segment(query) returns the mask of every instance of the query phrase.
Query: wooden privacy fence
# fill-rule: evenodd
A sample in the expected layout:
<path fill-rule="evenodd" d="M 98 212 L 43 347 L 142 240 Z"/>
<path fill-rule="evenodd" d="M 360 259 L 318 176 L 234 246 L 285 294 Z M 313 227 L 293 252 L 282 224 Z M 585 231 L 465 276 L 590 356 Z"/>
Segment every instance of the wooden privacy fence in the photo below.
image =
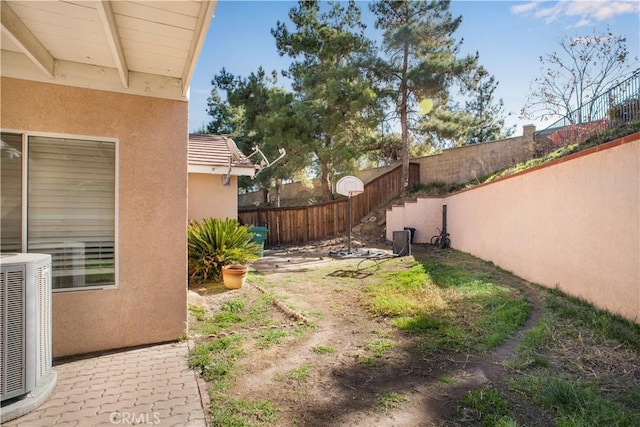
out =
<path fill-rule="evenodd" d="M 347 197 L 315 205 L 296 207 L 241 209 L 238 213 L 239 221 L 244 224 L 258 226 L 265 226 L 268 230 L 265 246 L 292 243 L 303 243 L 337 235 L 347 231 L 348 201 Z M 400 194 L 402 166 L 398 167 L 365 184 L 363 193 L 352 198 L 352 220 L 354 224 L 371 212 L 389 202 Z M 420 164 L 411 163 L 409 170 L 409 186 L 420 183 Z"/>

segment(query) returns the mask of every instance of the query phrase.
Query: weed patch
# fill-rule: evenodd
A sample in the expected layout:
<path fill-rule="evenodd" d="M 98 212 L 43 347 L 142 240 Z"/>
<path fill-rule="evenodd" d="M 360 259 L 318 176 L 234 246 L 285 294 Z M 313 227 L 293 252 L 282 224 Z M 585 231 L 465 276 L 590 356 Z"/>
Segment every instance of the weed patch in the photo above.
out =
<path fill-rule="evenodd" d="M 333 346 L 319 345 L 312 347 L 312 351 L 317 354 L 326 354 L 335 353 L 337 350 L 337 348 Z"/>
<path fill-rule="evenodd" d="M 555 378 L 547 375 L 541 376 L 536 375 L 519 378 L 512 383 L 515 390 L 529 393 L 534 392 L 533 397 L 534 402 L 544 407 L 556 421 L 557 425 L 565 426 L 602 426 L 606 425 L 625 426 L 635 426 L 640 425 L 640 417 L 637 412 L 620 404 L 610 397 L 602 394 L 591 385 L 580 380 Z"/>
<path fill-rule="evenodd" d="M 309 378 L 309 374 L 313 367 L 312 365 L 306 364 L 287 372 L 283 374 L 278 374 L 273 378 L 277 381 L 294 381 L 300 383 L 306 382 Z"/>
<path fill-rule="evenodd" d="M 640 339 L 640 326 L 607 312 L 602 311 L 579 299 L 565 295 L 558 290 L 549 290 L 545 292 L 546 311 L 538 324 L 527 332 L 518 346 L 514 357 L 505 364 L 513 370 L 507 386 L 519 396 L 538 405 L 555 424 L 561 426 L 574 426 L 605 425 L 628 426 L 640 425 L 640 387 L 637 380 L 640 376 L 640 369 L 637 364 Z"/>
<path fill-rule="evenodd" d="M 240 347 L 241 339 L 238 335 L 237 336 L 223 337 L 207 343 L 198 344 L 189 355 L 188 363 L 190 368 L 200 373 L 205 380 L 215 382 L 214 386 L 218 389 L 224 389 L 228 386 L 232 376 L 236 368 L 238 359 L 245 354 Z"/>
<path fill-rule="evenodd" d="M 511 417 L 509 410 L 509 403 L 501 397 L 499 393 L 495 390 L 490 388 L 483 388 L 471 391 L 463 398 L 462 403 L 467 411 L 467 416 L 476 421 L 482 420 L 482 424 L 488 426 L 495 426 L 518 425 Z"/>
<path fill-rule="evenodd" d="M 375 357 L 381 357 L 392 350 L 395 346 L 395 342 L 392 340 L 384 338 L 378 338 L 368 341 L 366 344 L 368 349 L 372 352 Z"/>
<path fill-rule="evenodd" d="M 393 392 L 386 392 L 381 394 L 377 398 L 377 403 L 379 410 L 385 414 L 394 409 L 398 407 L 403 403 L 407 402 L 407 398 L 403 395 L 399 393 Z"/>
<path fill-rule="evenodd" d="M 276 415 L 279 411 L 270 401 L 261 401 L 253 402 L 242 400 L 231 399 L 224 395 L 215 392 L 211 397 L 211 407 L 210 412 L 211 418 L 210 425 L 214 427 L 249 427 L 257 425 L 263 425 L 266 423 L 274 423 Z"/>
<path fill-rule="evenodd" d="M 204 307 L 193 305 L 189 305 L 188 309 L 190 313 L 194 316 L 197 321 L 203 321 L 205 318 L 205 314 L 206 312 Z"/>
<path fill-rule="evenodd" d="M 475 271 L 453 264 L 438 262 L 420 263 L 416 262 L 404 270 L 390 272 L 384 275 L 382 280 L 365 288 L 368 298 L 365 304 L 372 314 L 391 318 L 392 325 L 416 337 L 416 347 L 420 353 L 429 354 L 449 350 L 461 351 L 466 350 L 482 351 L 496 347 L 506 340 L 512 333 L 525 323 L 532 309 L 531 303 L 524 298 L 518 290 L 496 283 L 483 271 Z"/>
<path fill-rule="evenodd" d="M 274 345 L 283 344 L 284 339 L 287 335 L 287 331 L 277 329 L 275 330 L 268 330 L 260 332 L 257 337 L 256 348 L 261 349 L 268 349 Z"/>

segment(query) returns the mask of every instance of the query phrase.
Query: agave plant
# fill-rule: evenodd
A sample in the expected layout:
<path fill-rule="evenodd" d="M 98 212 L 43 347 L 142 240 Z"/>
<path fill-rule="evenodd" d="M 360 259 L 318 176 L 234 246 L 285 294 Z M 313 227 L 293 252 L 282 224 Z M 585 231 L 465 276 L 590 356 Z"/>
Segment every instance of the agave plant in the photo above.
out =
<path fill-rule="evenodd" d="M 201 222 L 195 221 L 189 221 L 188 233 L 189 278 L 195 283 L 200 283 L 208 280 L 219 279 L 223 266 L 231 264 L 244 264 L 257 258 L 260 251 L 260 246 L 251 240 L 255 235 L 249 231 L 248 227 L 239 224 L 237 220 L 231 219 L 207 218 Z"/>

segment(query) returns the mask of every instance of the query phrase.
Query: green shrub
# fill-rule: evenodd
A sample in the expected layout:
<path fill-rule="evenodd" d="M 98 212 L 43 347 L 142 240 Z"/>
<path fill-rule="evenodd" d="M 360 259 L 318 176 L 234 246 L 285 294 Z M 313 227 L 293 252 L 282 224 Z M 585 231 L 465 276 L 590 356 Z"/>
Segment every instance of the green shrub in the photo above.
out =
<path fill-rule="evenodd" d="M 209 280 L 219 280 L 221 272 L 223 266 L 231 264 L 244 264 L 259 257 L 260 246 L 251 240 L 255 235 L 250 232 L 248 227 L 240 225 L 236 219 L 228 219 L 208 218 L 201 222 L 190 221 L 188 228 L 188 240 L 189 274 L 190 280 L 196 283 L 200 283 Z"/>

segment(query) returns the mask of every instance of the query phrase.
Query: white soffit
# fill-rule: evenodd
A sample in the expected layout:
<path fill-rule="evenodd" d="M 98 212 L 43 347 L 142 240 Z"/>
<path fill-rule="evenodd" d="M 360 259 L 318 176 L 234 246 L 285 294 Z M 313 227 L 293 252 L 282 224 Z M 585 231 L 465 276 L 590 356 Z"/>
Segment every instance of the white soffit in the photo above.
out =
<path fill-rule="evenodd" d="M 88 88 L 172 99 L 184 99 L 214 13 L 217 0 L 147 1 L 110 1 L 102 0 L 80 1 L 10 1 L 1 0 L 2 33 L 1 76 Z"/>

